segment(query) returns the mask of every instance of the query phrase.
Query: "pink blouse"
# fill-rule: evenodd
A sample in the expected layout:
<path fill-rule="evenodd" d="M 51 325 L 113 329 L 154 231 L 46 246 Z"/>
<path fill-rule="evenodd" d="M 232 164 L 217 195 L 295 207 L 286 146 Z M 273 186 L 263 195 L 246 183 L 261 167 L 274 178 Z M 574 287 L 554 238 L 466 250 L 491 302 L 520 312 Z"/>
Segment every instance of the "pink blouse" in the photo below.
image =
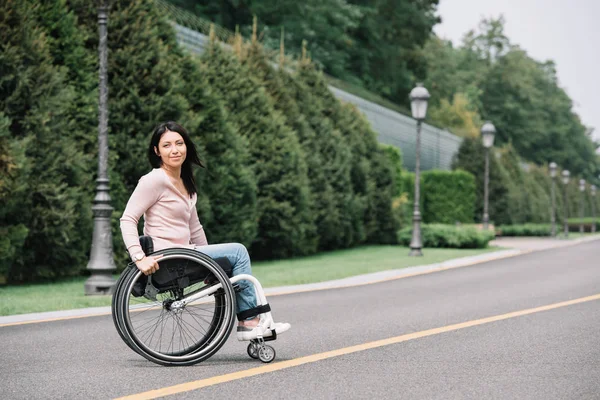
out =
<path fill-rule="evenodd" d="M 140 178 L 139 182 L 129 200 L 120 220 L 120 225 L 122 236 L 128 251 L 131 256 L 142 251 L 139 240 L 138 223 L 140 217 L 144 215 L 144 234 L 152 238 L 155 251 L 171 247 L 181 247 L 192 248 L 196 245 L 200 246 L 207 245 L 205 233 L 199 220 L 196 208 L 197 195 L 195 194 L 191 197 L 180 192 L 162 168 L 157 168 Z"/>

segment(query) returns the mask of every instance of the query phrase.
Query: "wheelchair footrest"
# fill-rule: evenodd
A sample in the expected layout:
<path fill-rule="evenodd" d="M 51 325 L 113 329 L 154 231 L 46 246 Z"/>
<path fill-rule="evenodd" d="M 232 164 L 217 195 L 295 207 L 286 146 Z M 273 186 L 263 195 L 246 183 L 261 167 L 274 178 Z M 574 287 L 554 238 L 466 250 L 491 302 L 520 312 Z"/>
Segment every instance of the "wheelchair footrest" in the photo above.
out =
<path fill-rule="evenodd" d="M 277 334 L 275 330 L 276 329 L 271 329 L 272 335 L 267 337 L 263 337 L 262 339 L 264 342 L 273 341 L 277 339 Z M 259 340 L 257 339 L 253 339 L 249 341 L 255 343 L 259 343 Z"/>

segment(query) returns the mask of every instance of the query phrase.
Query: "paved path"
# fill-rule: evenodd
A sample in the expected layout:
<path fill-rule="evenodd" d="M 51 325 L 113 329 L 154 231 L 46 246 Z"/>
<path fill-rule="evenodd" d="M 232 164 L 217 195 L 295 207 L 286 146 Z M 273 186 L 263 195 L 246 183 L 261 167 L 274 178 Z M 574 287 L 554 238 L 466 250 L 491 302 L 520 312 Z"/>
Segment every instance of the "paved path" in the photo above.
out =
<path fill-rule="evenodd" d="M 233 338 L 212 358 L 196 366 L 177 368 L 160 367 L 146 361 L 126 347 L 115 331 L 110 316 L 103 316 L 0 327 L 1 376 L 0 399 L 107 399 L 170 387 L 175 399 L 283 398 L 287 399 L 378 398 L 479 399 L 483 398 L 570 399 L 598 399 L 600 391 L 600 272 L 597 262 L 600 251 L 597 241 L 492 261 L 487 263 L 365 285 L 270 297 L 276 319 L 291 322 L 294 327 L 274 343 L 278 353 L 276 363 L 265 365 L 246 357 L 244 345 Z"/>

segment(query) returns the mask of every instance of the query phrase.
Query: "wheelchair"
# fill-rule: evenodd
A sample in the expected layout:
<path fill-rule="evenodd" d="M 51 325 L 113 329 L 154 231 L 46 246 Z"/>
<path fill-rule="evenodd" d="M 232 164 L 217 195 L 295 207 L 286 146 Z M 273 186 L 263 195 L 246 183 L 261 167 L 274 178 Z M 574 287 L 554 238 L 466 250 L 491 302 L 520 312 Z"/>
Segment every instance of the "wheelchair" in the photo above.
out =
<path fill-rule="evenodd" d="M 252 283 L 257 295 L 257 307 L 238 314 L 238 320 L 260 315 L 260 325 L 263 334 L 250 341 L 247 348 L 248 355 L 265 363 L 273 362 L 276 355 L 275 348 L 264 343 L 278 339 L 274 322 L 260 282 L 251 275 L 239 275 L 232 277 L 232 267 L 226 258 L 213 259 L 198 251 L 184 248 L 170 248 L 154 252 L 151 237 L 141 236 L 140 242 L 146 255 L 164 255 L 159 261 L 159 270 L 148 276 L 139 271 L 134 263 L 130 263 L 120 276 L 113 293 L 111 309 L 114 324 L 122 340 L 134 351 L 148 360 L 160 365 L 171 366 L 191 365 L 204 361 L 213 355 L 225 344 L 235 324 L 236 316 L 236 304 L 235 293 L 239 288 L 237 282 L 246 280 Z"/>

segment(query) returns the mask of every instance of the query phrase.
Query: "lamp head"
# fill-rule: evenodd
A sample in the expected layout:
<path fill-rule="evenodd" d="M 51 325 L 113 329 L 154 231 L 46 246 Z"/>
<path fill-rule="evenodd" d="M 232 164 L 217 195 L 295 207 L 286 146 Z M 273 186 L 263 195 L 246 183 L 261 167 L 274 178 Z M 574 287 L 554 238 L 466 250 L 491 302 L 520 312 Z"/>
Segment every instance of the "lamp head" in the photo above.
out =
<path fill-rule="evenodd" d="M 493 146 L 496 130 L 494 126 L 490 121 L 486 121 L 482 127 L 481 129 L 481 133 L 484 147 L 489 148 Z"/>
<path fill-rule="evenodd" d="M 424 120 L 426 115 L 427 109 L 427 105 L 430 95 L 426 88 L 421 83 L 417 83 L 417 87 L 413 88 L 409 95 L 411 103 L 411 109 L 413 118 L 419 121 Z"/>

